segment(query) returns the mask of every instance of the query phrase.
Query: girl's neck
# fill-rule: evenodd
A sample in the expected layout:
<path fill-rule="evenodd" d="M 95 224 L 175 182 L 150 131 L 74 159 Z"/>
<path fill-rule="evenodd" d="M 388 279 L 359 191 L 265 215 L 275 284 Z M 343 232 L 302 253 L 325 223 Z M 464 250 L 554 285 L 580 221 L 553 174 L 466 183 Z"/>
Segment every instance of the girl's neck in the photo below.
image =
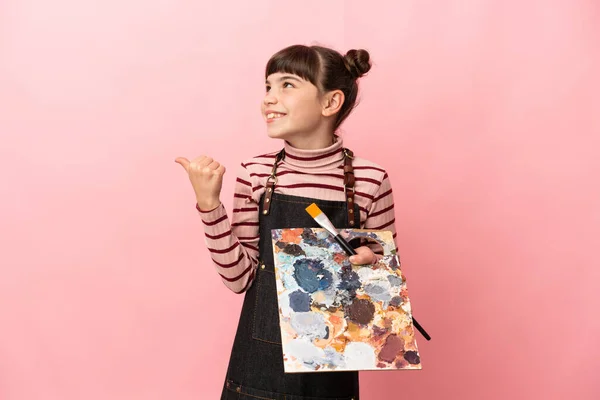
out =
<path fill-rule="evenodd" d="M 337 140 L 337 136 L 334 134 L 330 134 L 317 137 L 297 137 L 288 139 L 285 141 L 287 146 L 300 150 L 315 150 L 327 148 L 333 145 Z"/>
<path fill-rule="evenodd" d="M 291 145 L 287 140 L 284 149 L 286 154 L 283 161 L 289 168 L 300 171 L 311 172 L 330 169 L 338 167 L 343 161 L 343 141 L 341 137 L 334 136 L 335 142 L 326 147 L 315 149 L 300 149 Z"/>

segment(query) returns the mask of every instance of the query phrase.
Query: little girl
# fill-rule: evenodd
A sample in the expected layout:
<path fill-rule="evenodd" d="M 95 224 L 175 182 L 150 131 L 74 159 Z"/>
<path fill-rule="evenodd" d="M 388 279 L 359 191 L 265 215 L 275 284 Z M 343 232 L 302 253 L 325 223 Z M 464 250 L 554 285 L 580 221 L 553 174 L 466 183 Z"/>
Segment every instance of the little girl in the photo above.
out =
<path fill-rule="evenodd" d="M 231 224 L 219 197 L 225 168 L 210 157 L 202 156 L 191 161 L 179 156 L 175 161 L 183 166 L 188 174 L 196 195 L 196 207 L 203 223 L 206 243 L 216 269 L 225 285 L 235 293 L 246 293 L 231 355 L 221 399 L 332 400 L 359 400 L 358 372 L 284 373 L 271 239 L 271 228 L 319 227 L 304 209 L 315 202 L 337 228 L 389 229 L 396 238 L 392 190 L 387 173 L 377 164 L 355 156 L 351 150 L 344 148 L 342 138 L 337 135 L 337 130 L 354 108 L 358 90 L 357 79 L 370 70 L 369 53 L 364 50 L 351 50 L 344 56 L 334 50 L 319 46 L 293 45 L 274 54 L 266 65 L 266 92 L 261 106 L 269 137 L 283 140 L 283 150 L 258 156 L 241 163 L 237 173 Z M 373 264 L 379 257 L 367 246 L 361 246 L 349 261 L 354 264 Z"/>

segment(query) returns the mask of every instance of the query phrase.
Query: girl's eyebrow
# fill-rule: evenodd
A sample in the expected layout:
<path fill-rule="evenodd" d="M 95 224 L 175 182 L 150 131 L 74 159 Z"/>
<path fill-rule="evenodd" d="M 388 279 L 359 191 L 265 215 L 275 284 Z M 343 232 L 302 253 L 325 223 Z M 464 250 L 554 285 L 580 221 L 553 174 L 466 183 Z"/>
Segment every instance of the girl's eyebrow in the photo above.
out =
<path fill-rule="evenodd" d="M 301 80 L 294 76 L 290 75 L 285 75 L 278 79 L 279 82 L 286 80 L 294 80 L 300 82 L 301 82 Z M 265 83 L 268 84 L 270 84 L 269 80 L 267 79 Z"/>

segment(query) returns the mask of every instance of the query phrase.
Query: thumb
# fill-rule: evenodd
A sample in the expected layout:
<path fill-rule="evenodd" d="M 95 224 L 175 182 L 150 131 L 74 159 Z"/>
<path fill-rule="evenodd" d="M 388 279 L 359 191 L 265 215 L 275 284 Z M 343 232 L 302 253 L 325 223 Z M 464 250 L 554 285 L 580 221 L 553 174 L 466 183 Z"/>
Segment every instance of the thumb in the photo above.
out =
<path fill-rule="evenodd" d="M 190 163 L 190 162 L 187 158 L 183 157 L 177 157 L 175 160 L 175 162 L 181 165 L 187 171 L 188 171 Z"/>
<path fill-rule="evenodd" d="M 357 265 L 361 265 L 372 264 L 374 261 L 374 254 L 370 248 L 366 246 L 361 246 L 355 249 L 357 255 L 350 256 L 349 259 L 350 263 Z"/>

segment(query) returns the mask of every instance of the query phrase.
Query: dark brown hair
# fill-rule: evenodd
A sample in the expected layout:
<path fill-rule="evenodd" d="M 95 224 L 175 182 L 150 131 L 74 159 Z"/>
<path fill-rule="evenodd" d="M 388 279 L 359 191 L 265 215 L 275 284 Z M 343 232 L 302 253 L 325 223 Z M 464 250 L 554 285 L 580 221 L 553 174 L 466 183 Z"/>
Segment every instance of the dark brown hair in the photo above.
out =
<path fill-rule="evenodd" d="M 369 71 L 371 66 L 369 53 L 365 49 L 350 50 L 343 56 L 335 50 L 320 46 L 293 45 L 279 51 L 271 57 L 266 66 L 265 78 L 274 73 L 290 73 L 309 81 L 323 93 L 335 90 L 341 90 L 345 96 L 344 102 L 335 120 L 334 130 L 338 128 L 356 106 L 356 102 L 358 91 L 357 79 L 361 77 Z"/>

